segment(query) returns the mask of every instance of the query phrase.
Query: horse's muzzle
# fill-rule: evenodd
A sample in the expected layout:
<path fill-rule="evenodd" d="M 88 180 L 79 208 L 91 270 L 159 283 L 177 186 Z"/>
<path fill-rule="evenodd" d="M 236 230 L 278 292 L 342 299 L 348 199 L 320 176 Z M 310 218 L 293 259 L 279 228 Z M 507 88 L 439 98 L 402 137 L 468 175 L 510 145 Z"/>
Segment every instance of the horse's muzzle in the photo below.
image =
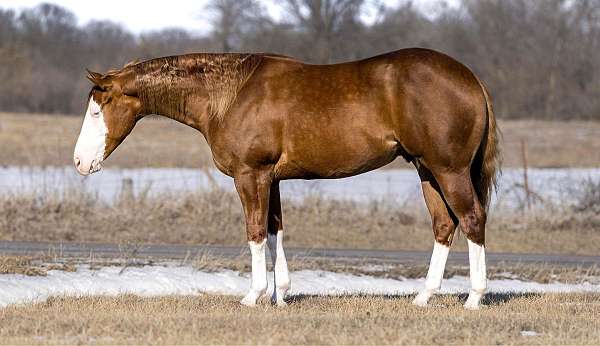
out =
<path fill-rule="evenodd" d="M 100 170 L 101 170 L 101 162 L 98 160 L 93 160 L 90 164 L 86 164 L 78 157 L 80 156 L 75 155 L 74 158 L 74 164 L 76 169 L 79 174 L 83 176 L 87 176 Z"/>

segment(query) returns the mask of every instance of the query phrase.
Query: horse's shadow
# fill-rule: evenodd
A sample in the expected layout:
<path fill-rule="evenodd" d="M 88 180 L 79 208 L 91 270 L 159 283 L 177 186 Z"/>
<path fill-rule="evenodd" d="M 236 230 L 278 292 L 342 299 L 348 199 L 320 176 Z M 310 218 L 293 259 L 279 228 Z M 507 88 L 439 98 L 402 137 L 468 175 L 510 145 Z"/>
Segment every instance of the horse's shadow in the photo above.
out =
<path fill-rule="evenodd" d="M 531 293 L 533 292 L 525 293 L 516 293 L 489 293 L 484 296 L 482 300 L 482 304 L 487 305 L 500 305 L 511 301 L 512 300 L 524 298 L 526 299 L 529 298 L 539 297 L 542 295 L 539 293 Z M 458 298 L 462 301 L 466 301 L 468 294 L 461 294 Z"/>
<path fill-rule="evenodd" d="M 491 292 L 485 294 L 481 301 L 481 304 L 487 306 L 491 306 L 504 304 L 516 299 L 540 297 L 541 293 L 503 293 Z M 407 300 L 411 301 L 415 296 L 415 294 L 382 295 L 360 294 L 341 294 L 336 296 L 330 296 L 328 297 L 349 298 L 367 298 L 378 297 L 389 300 Z M 309 300 L 326 297 L 321 295 L 301 294 L 288 296 L 285 301 L 289 304 L 298 303 Z M 458 294 L 440 294 L 437 296 L 456 296 L 463 305 L 469 295 L 466 293 L 460 293 Z"/>

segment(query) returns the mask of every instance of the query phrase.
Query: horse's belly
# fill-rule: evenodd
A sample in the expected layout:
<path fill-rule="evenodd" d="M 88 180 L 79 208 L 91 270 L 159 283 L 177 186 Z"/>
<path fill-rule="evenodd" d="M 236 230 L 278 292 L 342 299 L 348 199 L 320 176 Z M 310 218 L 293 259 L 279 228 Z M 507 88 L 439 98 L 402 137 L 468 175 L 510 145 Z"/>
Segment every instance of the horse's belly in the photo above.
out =
<path fill-rule="evenodd" d="M 303 179 L 332 178 L 341 178 L 355 175 L 381 167 L 393 161 L 397 155 L 398 142 L 391 138 L 387 139 L 368 137 L 363 137 L 347 141 L 335 141 L 323 140 L 318 143 L 312 142 L 305 145 L 295 145 L 289 150 L 283 152 L 280 160 L 276 166 L 277 175 L 282 179 L 298 178 Z"/>

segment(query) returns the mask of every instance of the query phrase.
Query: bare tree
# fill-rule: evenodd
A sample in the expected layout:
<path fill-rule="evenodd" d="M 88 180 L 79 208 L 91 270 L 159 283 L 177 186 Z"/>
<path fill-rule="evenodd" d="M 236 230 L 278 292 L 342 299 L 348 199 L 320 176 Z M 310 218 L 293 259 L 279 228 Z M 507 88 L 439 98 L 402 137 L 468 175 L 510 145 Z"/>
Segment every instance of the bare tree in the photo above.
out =
<path fill-rule="evenodd" d="M 307 33 L 307 47 L 311 47 L 310 51 L 314 52 L 311 59 L 319 63 L 327 63 L 331 61 L 332 57 L 332 47 L 336 39 L 343 30 L 344 26 L 352 22 L 358 22 L 357 18 L 365 1 L 363 0 L 283 0 L 282 5 L 291 18 L 292 22 Z"/>
<path fill-rule="evenodd" d="M 267 19 L 261 6 L 256 0 L 213 0 L 207 5 L 207 9 L 212 13 L 211 22 L 213 27 L 212 34 L 219 46 L 221 51 L 225 52 L 229 52 L 240 47 L 242 38 L 251 26 L 255 25 Z"/>
<path fill-rule="evenodd" d="M 189 53 L 218 50 L 209 38 L 195 36 L 187 31 L 179 29 L 166 29 L 147 33 L 143 33 L 138 37 L 137 48 L 139 52 L 137 58 L 142 59 L 148 59 L 156 57 Z"/>
<path fill-rule="evenodd" d="M 135 35 L 117 24 L 108 21 L 94 22 L 79 27 L 72 12 L 56 5 L 44 4 L 20 11 L 0 10 L 0 111 L 12 111 L 80 114 L 90 86 L 83 77 L 85 67 L 101 70 L 120 66 L 133 59 L 206 51 L 265 51 L 290 55 L 310 62 L 325 63 L 361 58 L 406 47 L 421 46 L 443 51 L 468 65 L 485 81 L 493 95 L 496 112 L 500 117 L 562 119 L 600 119 L 600 0 L 461 0 L 461 6 L 444 8 L 435 18 L 428 17 L 406 0 L 397 8 L 385 8 L 376 22 L 367 24 L 361 19 L 366 10 L 377 6 L 377 0 L 281 0 L 279 4 L 287 16 L 280 21 L 272 20 L 256 0 L 212 0 L 207 7 L 207 17 L 214 24 L 211 34 L 201 35 L 180 29 L 169 29 Z"/>

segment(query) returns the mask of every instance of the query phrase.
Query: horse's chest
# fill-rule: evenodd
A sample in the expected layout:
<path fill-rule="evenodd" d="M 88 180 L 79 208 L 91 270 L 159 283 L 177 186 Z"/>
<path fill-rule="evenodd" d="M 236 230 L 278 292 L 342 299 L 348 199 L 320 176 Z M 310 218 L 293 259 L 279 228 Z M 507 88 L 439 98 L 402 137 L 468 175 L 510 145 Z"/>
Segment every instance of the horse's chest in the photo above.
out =
<path fill-rule="evenodd" d="M 233 178 L 236 167 L 239 165 L 239 159 L 234 155 L 234 151 L 229 147 L 225 144 L 221 143 L 211 143 L 211 147 L 212 157 L 214 163 L 218 170 L 227 175 Z"/>

